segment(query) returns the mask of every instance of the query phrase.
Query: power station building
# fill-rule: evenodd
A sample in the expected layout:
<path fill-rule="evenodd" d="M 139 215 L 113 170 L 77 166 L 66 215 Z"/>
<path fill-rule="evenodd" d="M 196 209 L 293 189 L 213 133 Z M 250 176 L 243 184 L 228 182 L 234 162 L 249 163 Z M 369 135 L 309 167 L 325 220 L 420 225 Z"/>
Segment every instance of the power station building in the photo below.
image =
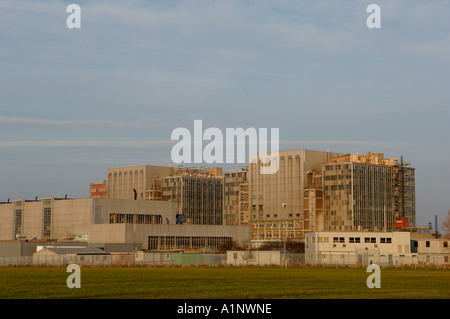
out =
<path fill-rule="evenodd" d="M 415 227 L 415 169 L 404 163 L 398 163 L 397 159 L 384 157 L 382 153 L 369 153 L 367 154 L 351 154 L 333 157 L 323 165 L 323 185 L 325 210 L 323 230 L 330 231 L 393 231 L 403 219 L 406 225 Z"/>
<path fill-rule="evenodd" d="M 197 225 L 223 225 L 223 177 L 221 168 L 170 168 L 170 175 L 161 177 L 155 176 L 152 188 L 148 193 L 148 199 L 155 201 L 171 202 L 175 203 L 177 217 L 179 222 Z"/>
<path fill-rule="evenodd" d="M 0 241 L 28 240 L 69 241 L 79 242 L 135 244 L 142 249 L 214 250 L 231 239 L 243 243 L 249 240 L 249 231 L 248 227 L 237 226 L 176 224 L 176 216 L 175 203 L 169 202 L 122 199 L 89 198 L 81 199 L 67 199 L 45 198 L 39 201 L 16 200 L 10 203 L 0 203 Z"/>
<path fill-rule="evenodd" d="M 259 160 L 254 160 L 249 163 L 248 179 L 249 189 L 250 220 L 252 236 L 252 240 L 262 241 L 281 240 L 286 236 L 290 239 L 300 240 L 305 238 L 305 233 L 310 231 L 311 221 L 309 214 L 305 215 L 305 191 L 312 187 L 312 178 L 314 174 L 322 171 L 322 165 L 327 162 L 332 154 L 328 152 L 305 150 L 279 152 L 278 157 L 278 171 L 273 174 L 261 174 L 261 167 L 265 165 Z"/>
<path fill-rule="evenodd" d="M 278 170 L 272 174 L 261 174 L 261 168 L 266 165 L 255 157 L 251 157 L 247 168 L 223 173 L 221 168 L 190 168 L 143 165 L 107 169 L 105 182 L 90 184 L 91 198 L 79 199 L 69 199 L 45 198 L 40 201 L 15 200 L 10 203 L 0 203 L 0 240 L 40 239 L 83 241 L 99 243 L 135 243 L 145 249 L 215 249 L 231 239 L 243 243 L 250 240 L 255 244 L 286 239 L 304 241 L 308 232 L 339 231 L 393 231 L 406 225 L 415 227 L 415 170 L 406 164 L 378 153 L 356 154 L 335 154 L 328 151 L 295 150 L 278 152 L 276 158 Z"/>

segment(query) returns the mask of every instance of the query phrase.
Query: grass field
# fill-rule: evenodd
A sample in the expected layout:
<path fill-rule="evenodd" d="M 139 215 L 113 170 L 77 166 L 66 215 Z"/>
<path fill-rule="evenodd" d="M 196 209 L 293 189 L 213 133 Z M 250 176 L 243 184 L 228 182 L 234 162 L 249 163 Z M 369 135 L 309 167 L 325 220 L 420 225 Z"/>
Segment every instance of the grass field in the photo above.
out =
<path fill-rule="evenodd" d="M 274 298 L 388 298 L 422 298 L 431 299 L 450 298 L 450 270 L 422 269 L 381 269 L 381 288 L 369 289 L 365 283 L 370 274 L 362 268 L 199 268 L 81 268 L 81 288 L 69 289 L 66 284 L 67 277 L 71 274 L 66 272 L 66 268 L 24 267 L 0 267 L 0 298 L 50 298 L 54 299 L 65 298 L 99 299 L 108 298 L 131 299 L 137 298 L 188 299 L 203 298 L 207 299 Z"/>

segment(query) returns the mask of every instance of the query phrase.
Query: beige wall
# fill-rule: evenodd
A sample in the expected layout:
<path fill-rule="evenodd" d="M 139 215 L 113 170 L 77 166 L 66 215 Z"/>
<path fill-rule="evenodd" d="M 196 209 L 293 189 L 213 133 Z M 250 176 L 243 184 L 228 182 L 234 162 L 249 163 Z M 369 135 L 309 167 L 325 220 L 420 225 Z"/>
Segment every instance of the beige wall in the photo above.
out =
<path fill-rule="evenodd" d="M 162 223 L 166 223 L 166 218 L 168 218 L 170 223 L 176 224 L 174 203 L 149 201 L 131 200 L 103 199 L 96 199 L 84 198 L 82 199 L 52 199 L 51 226 L 51 233 L 49 238 L 61 240 L 66 237 L 89 234 L 90 228 L 97 229 L 94 225 L 99 224 L 109 224 L 109 216 L 111 213 L 122 214 L 143 214 L 162 215 Z M 43 201 L 30 202 L 22 201 L 23 220 L 21 233 L 26 235 L 26 239 L 42 239 L 43 217 Z M 0 204 L 0 240 L 14 240 L 14 203 Z"/>
<path fill-rule="evenodd" d="M 113 199 L 134 199 L 134 193 L 133 189 L 136 189 L 137 195 L 137 199 L 145 199 L 146 191 L 151 189 L 154 176 L 159 176 L 161 177 L 168 176 L 170 172 L 170 167 L 158 166 L 142 165 L 140 166 L 131 166 L 127 167 L 111 168 L 107 170 L 107 197 Z"/>
<path fill-rule="evenodd" d="M 158 201 L 125 200 L 113 199 L 52 199 L 52 213 L 51 238 L 59 240 L 79 236 L 92 243 L 140 243 L 144 249 L 148 247 L 148 236 L 192 236 L 215 237 L 231 237 L 241 243 L 249 240 L 249 227 L 239 226 L 204 225 L 177 225 L 175 217 L 175 203 Z M 27 235 L 27 239 L 42 238 L 43 212 L 43 201 L 23 202 L 23 229 L 22 233 Z M 122 223 L 110 224 L 109 217 L 111 213 L 122 214 L 148 214 L 161 215 L 163 224 L 128 224 Z M 13 225 L 14 203 L 8 204 L 0 204 L 0 215 L 1 221 L 0 240 L 13 240 Z M 166 218 L 169 219 L 170 224 L 166 224 Z"/>
<path fill-rule="evenodd" d="M 254 227 L 252 229 L 256 235 L 252 239 L 269 239 L 261 237 L 260 225 L 268 222 L 272 223 L 276 221 L 279 222 L 284 219 L 284 211 L 281 203 L 286 203 L 286 219 L 291 222 L 292 228 L 287 230 L 293 232 L 293 238 L 304 238 L 304 232 L 309 230 L 308 220 L 304 217 L 304 192 L 307 180 L 307 173 L 318 172 L 322 171 L 322 164 L 326 162 L 330 153 L 318 151 L 302 150 L 296 150 L 292 151 L 284 151 L 279 153 L 279 168 L 276 174 L 260 174 L 260 163 L 249 163 L 249 171 L 248 176 L 249 184 L 250 220 Z"/>
<path fill-rule="evenodd" d="M 13 210 L 14 204 L 12 203 L 4 203 L 0 204 L 0 240 L 11 240 L 13 236 Z"/>

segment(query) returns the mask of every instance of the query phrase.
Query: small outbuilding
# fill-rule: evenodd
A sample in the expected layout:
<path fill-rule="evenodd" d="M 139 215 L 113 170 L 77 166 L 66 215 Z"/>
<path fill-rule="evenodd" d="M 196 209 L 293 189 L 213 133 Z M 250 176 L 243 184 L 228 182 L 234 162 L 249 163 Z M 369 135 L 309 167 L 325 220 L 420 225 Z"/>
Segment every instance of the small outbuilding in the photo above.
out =
<path fill-rule="evenodd" d="M 63 265 L 70 263 L 93 265 L 109 264 L 109 259 L 110 253 L 98 248 L 88 247 L 78 247 L 74 246 L 64 247 L 59 246 L 59 247 L 48 246 L 46 247 L 39 247 L 37 252 L 33 254 L 33 264 L 40 264 Z"/>

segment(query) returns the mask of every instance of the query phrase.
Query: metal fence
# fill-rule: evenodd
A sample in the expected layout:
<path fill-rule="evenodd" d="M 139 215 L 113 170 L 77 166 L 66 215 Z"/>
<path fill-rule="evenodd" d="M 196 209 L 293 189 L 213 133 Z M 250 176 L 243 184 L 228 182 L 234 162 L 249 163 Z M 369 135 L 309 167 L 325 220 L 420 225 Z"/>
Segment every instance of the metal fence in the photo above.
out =
<path fill-rule="evenodd" d="M 309 264 L 321 266 L 367 266 L 372 263 L 386 267 L 402 267 L 411 265 L 428 266 L 449 266 L 449 258 L 442 254 L 425 254 L 391 255 L 356 253 L 346 253 L 324 252 L 319 252 L 316 256 L 308 255 L 306 259 L 306 263 Z"/>
<path fill-rule="evenodd" d="M 132 254 L 125 258 L 120 258 L 116 255 L 54 256 L 29 256 L 7 257 L 0 257 L 0 266 L 64 266 L 73 263 L 78 265 L 91 266 L 169 266 L 173 265 L 178 266 L 216 266 L 227 265 L 227 254 L 202 254 L 180 253 L 146 253 L 139 257 Z M 448 261 L 448 256 L 428 254 L 422 255 L 389 258 L 389 256 L 364 256 L 359 261 L 357 256 L 323 254 L 318 262 L 311 262 L 307 259 L 305 262 L 305 254 L 287 254 L 288 265 L 293 266 L 303 265 L 330 266 L 366 266 L 372 262 L 380 266 L 393 267 L 400 267 L 413 265 L 424 266 L 440 266 L 447 267 L 450 265 Z"/>
<path fill-rule="evenodd" d="M 172 265 L 187 266 L 217 266 L 226 264 L 226 254 L 201 254 L 161 252 L 154 253 L 126 254 L 104 255 L 64 255 L 56 256 L 40 255 L 12 257 L 0 257 L 0 266 L 33 266 L 37 265 L 46 266 L 64 266 L 72 263 L 74 264 L 88 266 L 168 266 Z"/>
<path fill-rule="evenodd" d="M 0 257 L 0 266 L 48 266 L 64 266 L 70 264 L 74 264 L 86 266 L 115 266 L 150 265 L 168 265 L 172 264 L 171 259 L 161 259 L 158 253 L 157 257 L 149 254 L 144 260 L 137 260 L 134 258 L 118 258 L 114 255 L 86 255 L 82 256 L 78 255 L 74 256 L 31 256 L 9 257 Z"/>
<path fill-rule="evenodd" d="M 184 253 L 173 253 L 173 265 L 190 266 L 213 266 L 226 265 L 227 261 L 227 254 L 206 254 Z"/>

